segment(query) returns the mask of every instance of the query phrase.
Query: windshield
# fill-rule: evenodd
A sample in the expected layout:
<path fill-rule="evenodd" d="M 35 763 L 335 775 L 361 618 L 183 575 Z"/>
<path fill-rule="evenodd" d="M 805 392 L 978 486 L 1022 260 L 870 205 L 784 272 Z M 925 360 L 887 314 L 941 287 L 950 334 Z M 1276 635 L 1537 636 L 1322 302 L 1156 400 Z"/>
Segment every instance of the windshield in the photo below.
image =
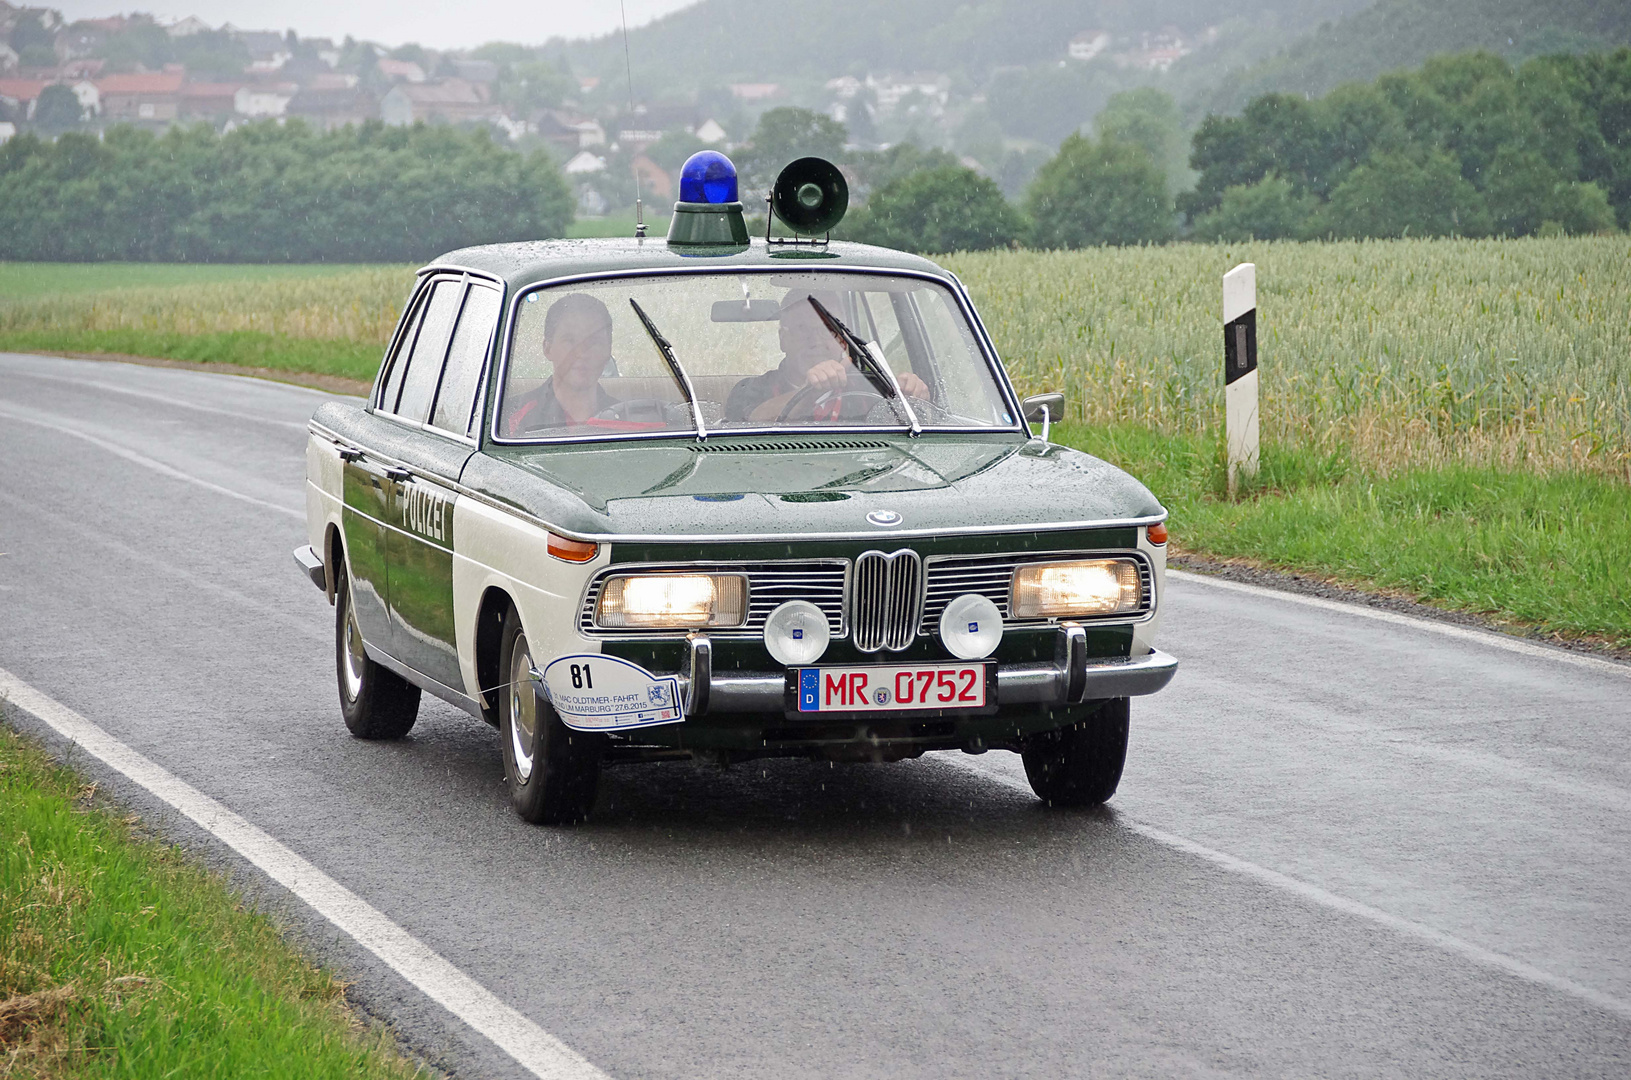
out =
<path fill-rule="evenodd" d="M 536 289 L 523 295 L 514 328 L 496 431 L 506 441 L 631 433 L 709 433 L 736 429 L 838 427 L 914 430 L 1016 427 L 1015 419 L 956 300 L 945 286 L 919 278 L 851 273 L 789 273 L 703 274 L 617 278 Z"/>

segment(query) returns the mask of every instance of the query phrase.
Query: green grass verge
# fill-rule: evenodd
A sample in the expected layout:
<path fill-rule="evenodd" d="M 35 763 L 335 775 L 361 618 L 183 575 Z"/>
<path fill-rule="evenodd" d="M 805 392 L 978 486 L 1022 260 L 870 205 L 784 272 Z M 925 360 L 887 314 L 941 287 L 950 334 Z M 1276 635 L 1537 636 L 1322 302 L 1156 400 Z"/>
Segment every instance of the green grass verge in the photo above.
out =
<path fill-rule="evenodd" d="M 98 1077 L 404 1077 L 416 1074 L 382 1030 L 366 1030 L 344 1006 L 343 985 L 293 952 L 266 917 L 248 911 L 223 882 L 171 847 L 133 834 L 131 822 L 91 802 L 85 782 L 31 741 L 0 725 L 0 1075 Z"/>
<path fill-rule="evenodd" d="M 222 282 L 248 281 L 253 282 L 309 278 L 349 272 L 364 268 L 350 265 L 308 265 L 88 263 L 0 262 L 0 301 L 128 288 L 183 286 Z"/>
<path fill-rule="evenodd" d="M 1544 473 L 1450 465 L 1383 476 L 1352 464 L 1345 455 L 1265 445 L 1259 478 L 1234 502 L 1227 499 L 1221 444 L 1208 436 L 1163 436 L 1142 428 L 1057 425 L 1052 437 L 1124 467 L 1151 488 L 1169 509 L 1176 549 L 1197 554 L 1246 558 L 1276 568 L 1317 574 L 1360 588 L 1396 590 L 1432 604 L 1530 625 L 1548 634 L 1603 639 L 1620 648 L 1631 648 L 1631 487 L 1617 477 L 1580 473 Z"/>
<path fill-rule="evenodd" d="M 184 334 L 132 329 L 108 330 L 22 330 L 0 331 L 0 351 L 117 354 L 198 362 L 213 362 L 297 372 L 340 376 L 371 383 L 380 366 L 382 351 L 377 344 L 344 340 L 296 338 L 252 331 L 234 331 L 199 334 Z"/>

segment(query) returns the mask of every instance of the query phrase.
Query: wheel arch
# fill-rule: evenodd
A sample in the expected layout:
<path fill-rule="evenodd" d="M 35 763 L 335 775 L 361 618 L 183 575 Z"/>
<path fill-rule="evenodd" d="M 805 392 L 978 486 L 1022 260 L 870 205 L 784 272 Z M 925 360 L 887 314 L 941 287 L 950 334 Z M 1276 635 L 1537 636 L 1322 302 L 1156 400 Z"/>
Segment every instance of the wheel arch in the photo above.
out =
<path fill-rule="evenodd" d="M 498 722 L 497 703 L 490 691 L 504 681 L 500 669 L 500 652 L 502 647 L 504 620 L 510 609 L 516 606 L 508 591 L 496 584 L 485 589 L 478 605 L 475 621 L 474 655 L 478 684 L 477 694 L 484 720 L 496 727 Z"/>

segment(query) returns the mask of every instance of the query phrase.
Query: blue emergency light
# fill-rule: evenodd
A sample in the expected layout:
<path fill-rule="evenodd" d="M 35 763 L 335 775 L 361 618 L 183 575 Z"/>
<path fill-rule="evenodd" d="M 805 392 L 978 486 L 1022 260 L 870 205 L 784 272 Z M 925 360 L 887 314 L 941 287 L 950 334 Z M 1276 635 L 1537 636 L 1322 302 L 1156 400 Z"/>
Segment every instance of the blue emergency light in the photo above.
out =
<path fill-rule="evenodd" d="M 679 199 L 683 202 L 715 204 L 738 202 L 738 178 L 735 166 L 724 154 L 709 149 L 693 154 L 682 166 L 679 183 Z"/>

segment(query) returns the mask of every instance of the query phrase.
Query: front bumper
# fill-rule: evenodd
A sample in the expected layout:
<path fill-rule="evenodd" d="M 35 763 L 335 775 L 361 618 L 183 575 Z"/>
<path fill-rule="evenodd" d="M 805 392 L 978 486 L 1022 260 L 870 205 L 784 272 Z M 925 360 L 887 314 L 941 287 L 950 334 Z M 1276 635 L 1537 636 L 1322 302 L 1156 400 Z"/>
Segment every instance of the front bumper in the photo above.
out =
<path fill-rule="evenodd" d="M 1058 628 L 1054 662 L 999 665 L 997 672 L 997 702 L 999 706 L 1029 704 L 1059 706 L 1113 698 L 1149 695 L 1160 691 L 1171 681 L 1178 667 L 1177 658 L 1157 650 L 1138 657 L 1088 658 L 1085 631 L 1078 625 L 1066 623 Z M 786 671 L 714 673 L 712 662 L 712 646 L 705 634 L 690 636 L 686 669 L 677 673 L 687 717 L 720 714 L 781 714 L 785 708 L 787 679 Z"/>

